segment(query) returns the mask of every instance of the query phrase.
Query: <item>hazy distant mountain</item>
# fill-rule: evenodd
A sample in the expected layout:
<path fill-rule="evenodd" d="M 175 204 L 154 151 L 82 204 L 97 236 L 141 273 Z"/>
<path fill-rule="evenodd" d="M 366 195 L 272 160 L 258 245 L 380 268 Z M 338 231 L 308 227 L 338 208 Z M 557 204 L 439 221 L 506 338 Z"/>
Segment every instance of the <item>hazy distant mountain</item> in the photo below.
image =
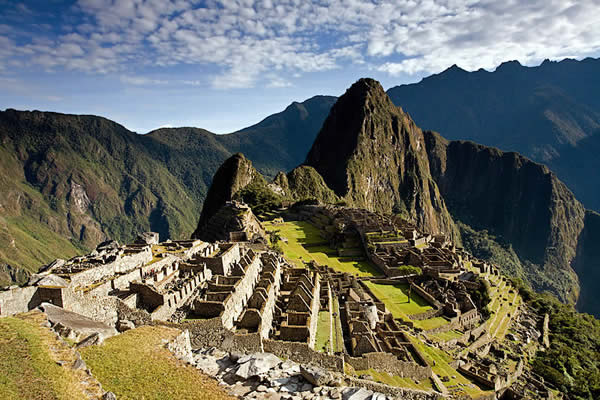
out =
<path fill-rule="evenodd" d="M 549 166 L 574 192 L 587 207 L 600 210 L 600 187 L 597 176 L 592 168 L 600 166 L 596 153 L 591 150 L 600 139 L 600 59 L 589 58 L 581 61 L 567 59 L 560 62 L 546 61 L 537 67 L 524 67 L 515 61 L 503 63 L 493 73 L 483 70 L 468 72 L 454 66 L 439 74 L 428 77 L 418 83 L 390 88 L 388 93 L 396 105 L 403 107 L 422 128 L 441 132 L 445 138 L 471 140 L 507 151 L 516 151 Z"/>

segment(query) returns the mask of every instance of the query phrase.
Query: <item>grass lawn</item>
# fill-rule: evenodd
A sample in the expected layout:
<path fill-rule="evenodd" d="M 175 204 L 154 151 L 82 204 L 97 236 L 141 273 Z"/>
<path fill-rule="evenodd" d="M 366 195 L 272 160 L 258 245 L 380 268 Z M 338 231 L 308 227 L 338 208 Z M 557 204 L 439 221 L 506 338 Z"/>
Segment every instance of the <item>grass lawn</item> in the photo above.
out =
<path fill-rule="evenodd" d="M 366 284 L 380 301 L 382 301 L 395 318 L 403 318 L 408 315 L 418 314 L 433 309 L 430 305 L 415 292 L 411 293 L 411 298 L 409 303 L 408 300 L 408 284 L 403 284 L 391 285 L 377 284 L 366 280 Z"/>
<path fill-rule="evenodd" d="M 74 355 L 68 346 L 57 339 L 50 329 L 40 325 L 46 321 L 44 315 L 38 312 L 32 312 L 14 317 L 0 318 L 0 399 L 77 399 L 86 398 L 81 381 L 83 372 L 71 369 L 71 364 L 61 367 L 56 361 L 75 361 Z"/>
<path fill-rule="evenodd" d="M 319 314 L 319 318 L 317 324 L 317 328 L 315 344 L 315 351 L 329 352 L 331 345 L 330 340 L 331 322 L 330 311 L 320 311 Z"/>
<path fill-rule="evenodd" d="M 458 339 L 462 337 L 463 333 L 459 331 L 455 330 L 450 330 L 450 331 L 438 333 L 432 335 L 428 335 L 431 339 L 439 341 L 444 342 L 455 339 Z"/>
<path fill-rule="evenodd" d="M 101 383 L 104 389 L 115 393 L 118 399 L 209 399 L 214 400 L 231 399 L 216 382 L 192 367 L 176 359 L 164 346 L 163 339 L 170 340 L 179 334 L 178 330 L 172 328 L 143 326 L 108 339 L 101 346 L 91 346 L 80 350 L 82 356 L 94 375 Z"/>
<path fill-rule="evenodd" d="M 415 327 L 425 330 L 428 330 L 440 327 L 449 323 L 450 322 L 446 319 L 442 317 L 435 317 L 429 319 L 417 321 L 413 321 Z"/>
<path fill-rule="evenodd" d="M 341 257 L 337 256 L 334 250 L 324 244 L 324 240 L 320 235 L 318 228 L 305 221 L 289 221 L 283 223 L 275 224 L 268 222 L 263 222 L 264 227 L 269 231 L 278 230 L 282 240 L 278 242 L 284 253 L 286 258 L 300 267 L 304 266 L 303 261 L 308 261 L 313 260 L 322 265 L 326 265 L 338 271 L 351 273 L 360 276 L 374 276 L 382 274 L 366 260 L 360 261 L 353 260 L 346 257 Z"/>

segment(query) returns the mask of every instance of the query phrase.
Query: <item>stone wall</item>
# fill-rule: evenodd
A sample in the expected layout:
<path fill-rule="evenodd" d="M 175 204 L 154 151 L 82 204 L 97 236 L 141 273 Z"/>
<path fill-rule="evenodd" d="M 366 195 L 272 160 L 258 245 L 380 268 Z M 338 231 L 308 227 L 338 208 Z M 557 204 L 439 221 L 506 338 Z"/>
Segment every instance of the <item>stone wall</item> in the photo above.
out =
<path fill-rule="evenodd" d="M 252 261 L 247 267 L 244 275 L 236 285 L 234 291 L 230 296 L 228 301 L 224 305 L 224 309 L 221 315 L 224 326 L 229 329 L 232 329 L 234 325 L 234 321 L 239 317 L 252 293 L 257 282 L 262 265 L 259 257 L 255 255 L 254 259 Z"/>
<path fill-rule="evenodd" d="M 444 396 L 435 392 L 429 392 L 411 389 L 396 387 L 368 380 L 350 377 L 346 377 L 346 382 L 349 386 L 362 387 L 368 390 L 384 394 L 384 395 L 399 399 L 408 400 L 433 400 L 444 399 Z M 492 395 L 492 399 L 495 399 L 495 395 Z M 478 397 L 479 400 L 483 400 L 483 398 Z"/>
<path fill-rule="evenodd" d="M 98 296 L 93 293 L 85 293 L 80 290 L 74 291 L 68 288 L 63 290 L 63 308 L 70 311 L 86 316 L 92 319 L 106 324 L 112 326 L 116 324 L 118 317 L 118 304 L 120 300 L 113 296 Z"/>
<path fill-rule="evenodd" d="M 231 332 L 224 327 L 220 317 L 213 317 L 215 318 L 201 320 L 187 321 L 177 325 L 179 328 L 189 330 L 191 343 L 193 349 L 216 347 L 221 348 L 224 340 Z"/>
<path fill-rule="evenodd" d="M 240 334 L 236 334 L 230 331 L 229 334 L 225 334 L 225 337 L 222 343 L 221 349 L 230 352 L 252 353 L 259 352 L 263 352 L 263 345 L 262 340 L 260 333 Z"/>
<path fill-rule="evenodd" d="M 263 347 L 265 352 L 273 353 L 279 357 L 289 359 L 298 363 L 315 365 L 330 370 L 340 372 L 344 372 L 344 361 L 343 357 L 317 352 L 310 348 L 307 343 L 291 342 L 280 341 L 268 339 L 263 339 Z"/>
<path fill-rule="evenodd" d="M 422 288 L 419 286 L 411 283 L 412 290 L 416 292 L 434 308 L 438 308 L 442 306 L 440 302 L 435 299 L 435 298 Z"/>
<path fill-rule="evenodd" d="M 175 357 L 188 363 L 191 363 L 193 360 L 192 349 L 190 339 L 189 331 L 185 330 L 172 340 L 166 344 L 167 349 L 172 352 Z"/>
<path fill-rule="evenodd" d="M 309 324 L 309 346 L 314 349 L 316 338 L 318 319 L 320 308 L 320 277 L 316 276 L 314 284 L 313 292 L 313 296 L 311 304 L 311 312 Z"/>
<path fill-rule="evenodd" d="M 117 274 L 128 272 L 135 268 L 138 268 L 152 261 L 153 257 L 150 246 L 146 246 L 141 252 L 120 257 L 116 260 L 110 263 L 92 268 L 73 275 L 71 278 L 71 287 L 85 287 L 91 285 L 96 282 L 104 280 Z"/>
<path fill-rule="evenodd" d="M 16 288 L 0 292 L 0 316 L 8 316 L 29 311 L 31 309 L 37 307 L 40 303 L 39 298 L 37 295 L 37 287 L 26 287 L 22 288 Z"/>
<path fill-rule="evenodd" d="M 442 316 L 444 312 L 445 311 L 441 308 L 435 308 L 425 312 L 417 314 L 409 315 L 408 317 L 412 320 L 424 320 L 436 317 Z"/>
<path fill-rule="evenodd" d="M 411 362 L 400 361 L 393 354 L 378 352 L 376 353 L 367 353 L 362 355 L 362 357 L 355 357 L 345 356 L 345 361 L 349 364 L 356 370 L 364 370 L 373 369 L 379 372 L 383 372 L 402 377 L 407 377 L 416 380 L 423 380 L 432 377 L 432 369 L 429 365 L 424 366 Z"/>
<path fill-rule="evenodd" d="M 174 312 L 186 302 L 192 295 L 198 286 L 204 281 L 205 275 L 199 274 L 192 277 L 186 281 L 182 288 L 177 291 L 160 295 L 162 300 L 162 304 L 158 305 L 151 315 L 153 320 L 166 320 L 170 318 Z M 208 271 L 207 277 L 210 279 L 210 271 Z"/>
<path fill-rule="evenodd" d="M 197 257 L 196 261 L 206 263 L 207 267 L 215 274 L 220 275 L 229 275 L 230 271 L 232 265 L 240 260 L 241 256 L 240 252 L 240 248 L 238 244 L 232 244 L 229 248 L 225 248 L 222 253 L 215 257 Z"/>
<path fill-rule="evenodd" d="M 269 287 L 267 300 L 264 303 L 261 310 L 261 321 L 259 327 L 259 332 L 262 338 L 268 338 L 273 326 L 273 316 L 275 304 L 280 290 L 281 276 L 281 268 L 279 263 L 277 261 L 274 276 L 274 281 Z"/>

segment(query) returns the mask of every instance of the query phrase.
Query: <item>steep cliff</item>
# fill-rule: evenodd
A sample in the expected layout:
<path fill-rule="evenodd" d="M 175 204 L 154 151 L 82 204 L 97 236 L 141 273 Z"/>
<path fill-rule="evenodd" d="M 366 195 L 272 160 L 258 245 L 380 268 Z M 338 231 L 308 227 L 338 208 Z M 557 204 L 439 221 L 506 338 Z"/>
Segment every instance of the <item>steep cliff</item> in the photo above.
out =
<path fill-rule="evenodd" d="M 510 243 L 524 265 L 524 273 L 537 290 L 549 290 L 557 294 L 563 301 L 575 301 L 579 293 L 578 279 L 571 265 L 576 253 L 578 239 L 584 225 L 585 209 L 568 189 L 548 168 L 515 153 L 506 153 L 496 149 L 464 141 L 448 141 L 435 132 L 425 132 L 425 140 L 431 168 L 431 173 L 444 197 L 453 216 L 476 229 L 486 229 Z"/>
<path fill-rule="evenodd" d="M 598 244 L 600 241 L 600 214 L 593 211 L 586 211 L 584 228 L 580 236 L 577 249 L 577 256 L 572 265 L 580 278 L 581 291 L 577 304 L 577 309 L 581 312 L 586 312 L 600 317 L 600 297 L 598 294 L 598 290 L 600 279 L 600 258 L 598 255 Z"/>
<path fill-rule="evenodd" d="M 419 82 L 390 88 L 387 93 L 395 104 L 404 108 L 423 129 L 438 131 L 450 140 L 470 140 L 507 151 L 516 151 L 534 160 L 548 165 L 587 208 L 600 210 L 600 187 L 594 179 L 595 170 L 581 165 L 595 162 L 597 152 L 589 151 L 588 139 L 600 140 L 600 100 L 597 94 L 600 89 L 600 59 L 587 58 L 582 60 L 566 59 L 559 62 L 546 60 L 539 67 L 523 66 L 515 61 L 503 63 L 492 72 L 481 70 L 468 72 L 456 66 L 426 78 Z"/>
<path fill-rule="evenodd" d="M 255 169 L 250 161 L 241 153 L 237 153 L 229 158 L 220 166 L 215 175 L 206 197 L 197 227 L 192 236 L 195 238 L 200 238 L 203 230 L 211 219 L 227 201 L 233 200 L 238 193 L 249 185 L 264 186 L 266 187 L 267 183 L 260 173 Z"/>
<path fill-rule="evenodd" d="M 419 228 L 432 233 L 444 232 L 458 241 L 459 235 L 438 188 L 429 171 L 429 163 L 424 143 L 423 133 L 407 114 L 393 104 L 379 83 L 371 79 L 361 79 L 351 86 L 333 107 L 307 156 L 305 164 L 314 167 L 330 188 L 350 205 L 384 213 L 400 213 L 412 220 Z"/>

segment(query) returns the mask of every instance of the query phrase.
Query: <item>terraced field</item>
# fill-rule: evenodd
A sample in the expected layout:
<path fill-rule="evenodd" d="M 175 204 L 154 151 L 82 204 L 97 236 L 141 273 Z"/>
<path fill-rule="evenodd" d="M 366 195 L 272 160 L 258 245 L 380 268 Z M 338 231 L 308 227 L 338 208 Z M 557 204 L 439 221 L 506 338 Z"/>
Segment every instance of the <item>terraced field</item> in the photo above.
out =
<path fill-rule="evenodd" d="M 271 221 L 262 223 L 268 231 L 278 231 L 281 238 L 279 243 L 287 258 L 301 268 L 305 262 L 313 260 L 322 265 L 327 265 L 337 271 L 351 273 L 360 276 L 371 276 L 382 275 L 368 262 L 369 261 L 337 256 L 336 250 L 329 247 L 327 242 L 321 237 L 318 229 L 309 223 L 304 221 L 288 221 L 283 223 L 275 224 Z"/>
<path fill-rule="evenodd" d="M 276 224 L 265 222 L 265 227 L 270 231 L 278 231 L 282 239 L 279 243 L 286 257 L 300 267 L 307 261 L 313 260 L 322 265 L 327 265 L 339 271 L 352 273 L 361 276 L 374 276 L 379 275 L 378 271 L 366 261 L 350 261 L 338 256 L 334 249 L 330 248 L 320 235 L 319 230 L 308 222 L 295 221 Z M 415 336 L 409 338 L 423 354 L 437 377 L 444 379 L 443 384 L 438 380 L 448 392 L 457 395 L 465 395 L 475 398 L 493 393 L 480 387 L 457 371 L 451 364 L 454 360 L 454 356 L 439 348 L 427 345 Z M 492 282 L 491 296 L 492 300 L 489 306 L 492 316 L 487 322 L 490 334 L 499 339 L 503 339 L 507 332 L 521 300 L 516 291 L 512 291 L 508 284 L 496 275 L 483 274 Z M 395 318 L 411 322 L 410 316 L 433 309 L 427 302 L 415 293 L 411 293 L 411 300 L 408 299 L 408 288 L 406 284 L 385 285 L 364 281 L 376 297 L 385 303 L 387 308 Z M 319 316 L 319 324 L 316 349 L 330 349 L 333 345 L 333 351 L 341 351 L 343 345 L 336 340 L 337 334 L 341 338 L 339 316 L 333 319 L 333 327 L 330 322 L 329 312 L 321 312 Z M 384 374 L 371 370 L 355 371 L 355 374 L 369 374 L 377 381 L 401 387 L 425 390 L 432 390 L 432 382 L 415 382 L 409 379 Z M 443 326 L 449 322 L 445 317 L 435 317 L 420 321 L 412 321 L 417 329 L 428 330 Z M 456 330 L 433 334 L 430 339 L 437 341 L 446 341 L 461 337 L 463 333 Z M 330 328 L 333 334 L 333 343 L 328 343 Z M 474 270 L 469 264 L 468 269 Z"/>
<path fill-rule="evenodd" d="M 411 298 L 409 303 L 408 294 L 408 284 L 387 285 L 374 283 L 367 280 L 365 283 L 377 297 L 380 301 L 384 302 L 389 311 L 397 318 L 408 319 L 409 315 L 419 314 L 431 310 L 432 308 L 425 300 L 416 293 L 411 293 Z"/>

